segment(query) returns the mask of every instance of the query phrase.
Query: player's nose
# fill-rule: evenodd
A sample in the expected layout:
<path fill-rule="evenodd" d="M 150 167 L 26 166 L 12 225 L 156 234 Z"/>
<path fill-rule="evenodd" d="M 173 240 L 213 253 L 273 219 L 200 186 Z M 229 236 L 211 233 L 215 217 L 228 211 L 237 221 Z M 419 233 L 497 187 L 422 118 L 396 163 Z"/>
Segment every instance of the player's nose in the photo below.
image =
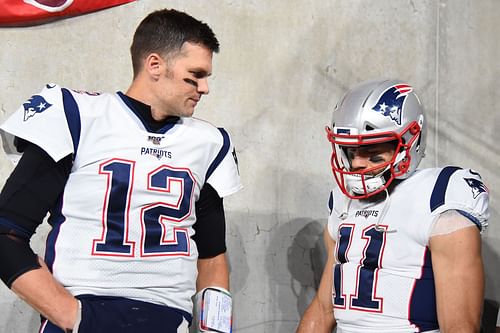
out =
<path fill-rule="evenodd" d="M 203 94 L 205 95 L 209 93 L 208 79 L 207 78 L 203 78 L 198 80 L 198 84 L 197 89 L 198 93 Z"/>
<path fill-rule="evenodd" d="M 353 157 L 352 155 L 350 160 L 351 166 L 351 171 L 355 172 L 357 171 L 361 171 L 367 168 L 368 168 L 368 158 L 362 156 L 356 155 L 358 154 L 353 154 Z"/>

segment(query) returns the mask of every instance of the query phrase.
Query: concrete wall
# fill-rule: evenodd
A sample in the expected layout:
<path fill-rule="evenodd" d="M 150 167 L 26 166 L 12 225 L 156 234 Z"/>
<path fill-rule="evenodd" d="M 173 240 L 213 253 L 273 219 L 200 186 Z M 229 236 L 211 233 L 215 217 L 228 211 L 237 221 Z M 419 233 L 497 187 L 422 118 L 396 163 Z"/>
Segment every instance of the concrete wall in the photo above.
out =
<path fill-rule="evenodd" d="M 329 168 L 330 149 L 322 129 L 329 121 L 332 107 L 346 88 L 368 78 L 397 76 L 416 86 L 430 119 L 427 156 L 422 166 L 459 165 L 480 171 L 491 192 L 491 226 L 484 234 L 484 257 L 486 264 L 486 296 L 500 301 L 499 259 L 500 255 L 500 204 L 497 193 L 499 187 L 500 135 L 499 89 L 496 82 L 500 77 L 500 58 L 499 35 L 500 2 L 496 0 L 386 0 L 274 1 L 254 0 L 240 1 L 226 0 L 210 1 L 188 0 L 166 1 L 142 0 L 128 5 L 35 27 L 0 29 L 0 121 L 47 82 L 55 82 L 71 88 L 104 91 L 126 90 L 131 79 L 131 67 L 128 50 L 133 32 L 139 21 L 150 11 L 166 6 L 186 11 L 210 24 L 221 40 L 221 53 L 215 56 L 210 95 L 198 106 L 197 115 L 229 129 L 236 144 L 245 190 L 226 200 L 232 289 L 235 297 L 234 320 L 235 332 L 292 332 L 315 291 L 325 258 L 320 235 L 327 218 L 326 204 L 333 181 Z M 38 316 L 4 286 L 0 286 L 0 332 L 35 332 Z M 0 181 L 4 181 L 12 167 L 3 154 L 0 158 Z M 42 226 L 33 241 L 33 246 L 41 251 L 47 226 Z"/>

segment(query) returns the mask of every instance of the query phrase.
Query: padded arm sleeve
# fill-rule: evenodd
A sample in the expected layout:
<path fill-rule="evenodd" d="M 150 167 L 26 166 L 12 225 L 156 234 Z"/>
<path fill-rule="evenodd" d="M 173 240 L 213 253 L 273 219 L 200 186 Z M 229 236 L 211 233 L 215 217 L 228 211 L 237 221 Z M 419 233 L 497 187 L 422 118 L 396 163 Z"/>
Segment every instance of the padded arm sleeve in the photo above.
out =
<path fill-rule="evenodd" d="M 30 238 L 35 233 L 36 229 L 42 222 L 47 213 L 57 201 L 63 190 L 71 168 L 72 162 L 70 154 L 56 163 L 47 153 L 34 144 L 25 144 L 24 153 L 16 167 L 8 179 L 0 195 L 0 259 L 2 263 L 0 267 L 0 277 L 9 287 L 18 276 L 28 271 L 39 267 L 37 256 L 33 252 L 29 245 Z"/>
<path fill-rule="evenodd" d="M 18 238 L 10 234 L 8 234 L 9 230 L 0 225 L 0 262 L 2 263 L 0 266 L 0 279 L 10 288 L 14 280 L 26 272 L 41 267 L 38 261 L 38 257 L 29 246 L 29 240 Z"/>
<path fill-rule="evenodd" d="M 200 197 L 196 204 L 196 211 L 197 221 L 193 226 L 195 233 L 192 238 L 196 242 L 199 254 L 199 258 L 204 259 L 214 257 L 226 251 L 225 234 L 226 230 L 225 223 L 225 219 L 223 203 L 223 199 L 219 196 L 215 190 L 210 184 L 206 183 L 203 187 L 200 193 Z"/>

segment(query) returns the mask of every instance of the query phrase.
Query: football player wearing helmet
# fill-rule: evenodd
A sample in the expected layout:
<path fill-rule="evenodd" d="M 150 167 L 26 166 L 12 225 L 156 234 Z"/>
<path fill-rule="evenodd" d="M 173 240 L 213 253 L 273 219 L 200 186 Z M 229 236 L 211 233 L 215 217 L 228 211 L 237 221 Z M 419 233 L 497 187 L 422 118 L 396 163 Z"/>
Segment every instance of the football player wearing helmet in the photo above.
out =
<path fill-rule="evenodd" d="M 338 333 L 381 332 L 479 332 L 484 283 L 480 233 L 487 226 L 489 194 L 478 173 L 472 170 L 452 167 L 417 169 L 424 155 L 427 124 L 422 106 L 412 86 L 396 79 L 382 79 L 364 82 L 348 91 L 335 107 L 331 125 L 326 130 L 328 139 L 332 145 L 331 166 L 337 185 L 332 191 L 329 202 L 330 214 L 324 235 L 328 258 L 318 291 L 302 317 L 297 332 L 330 332 L 336 325 Z"/>

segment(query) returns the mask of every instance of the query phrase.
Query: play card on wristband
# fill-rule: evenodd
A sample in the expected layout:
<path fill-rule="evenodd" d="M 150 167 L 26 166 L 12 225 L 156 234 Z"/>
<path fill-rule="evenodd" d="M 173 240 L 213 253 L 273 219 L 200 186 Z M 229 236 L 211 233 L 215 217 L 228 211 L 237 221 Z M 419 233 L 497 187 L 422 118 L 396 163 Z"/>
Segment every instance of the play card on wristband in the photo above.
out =
<path fill-rule="evenodd" d="M 203 290 L 202 297 L 200 325 L 200 331 L 208 331 L 224 333 L 231 333 L 232 331 L 231 327 L 232 315 L 232 298 L 229 292 L 219 289 L 209 287 Z"/>

